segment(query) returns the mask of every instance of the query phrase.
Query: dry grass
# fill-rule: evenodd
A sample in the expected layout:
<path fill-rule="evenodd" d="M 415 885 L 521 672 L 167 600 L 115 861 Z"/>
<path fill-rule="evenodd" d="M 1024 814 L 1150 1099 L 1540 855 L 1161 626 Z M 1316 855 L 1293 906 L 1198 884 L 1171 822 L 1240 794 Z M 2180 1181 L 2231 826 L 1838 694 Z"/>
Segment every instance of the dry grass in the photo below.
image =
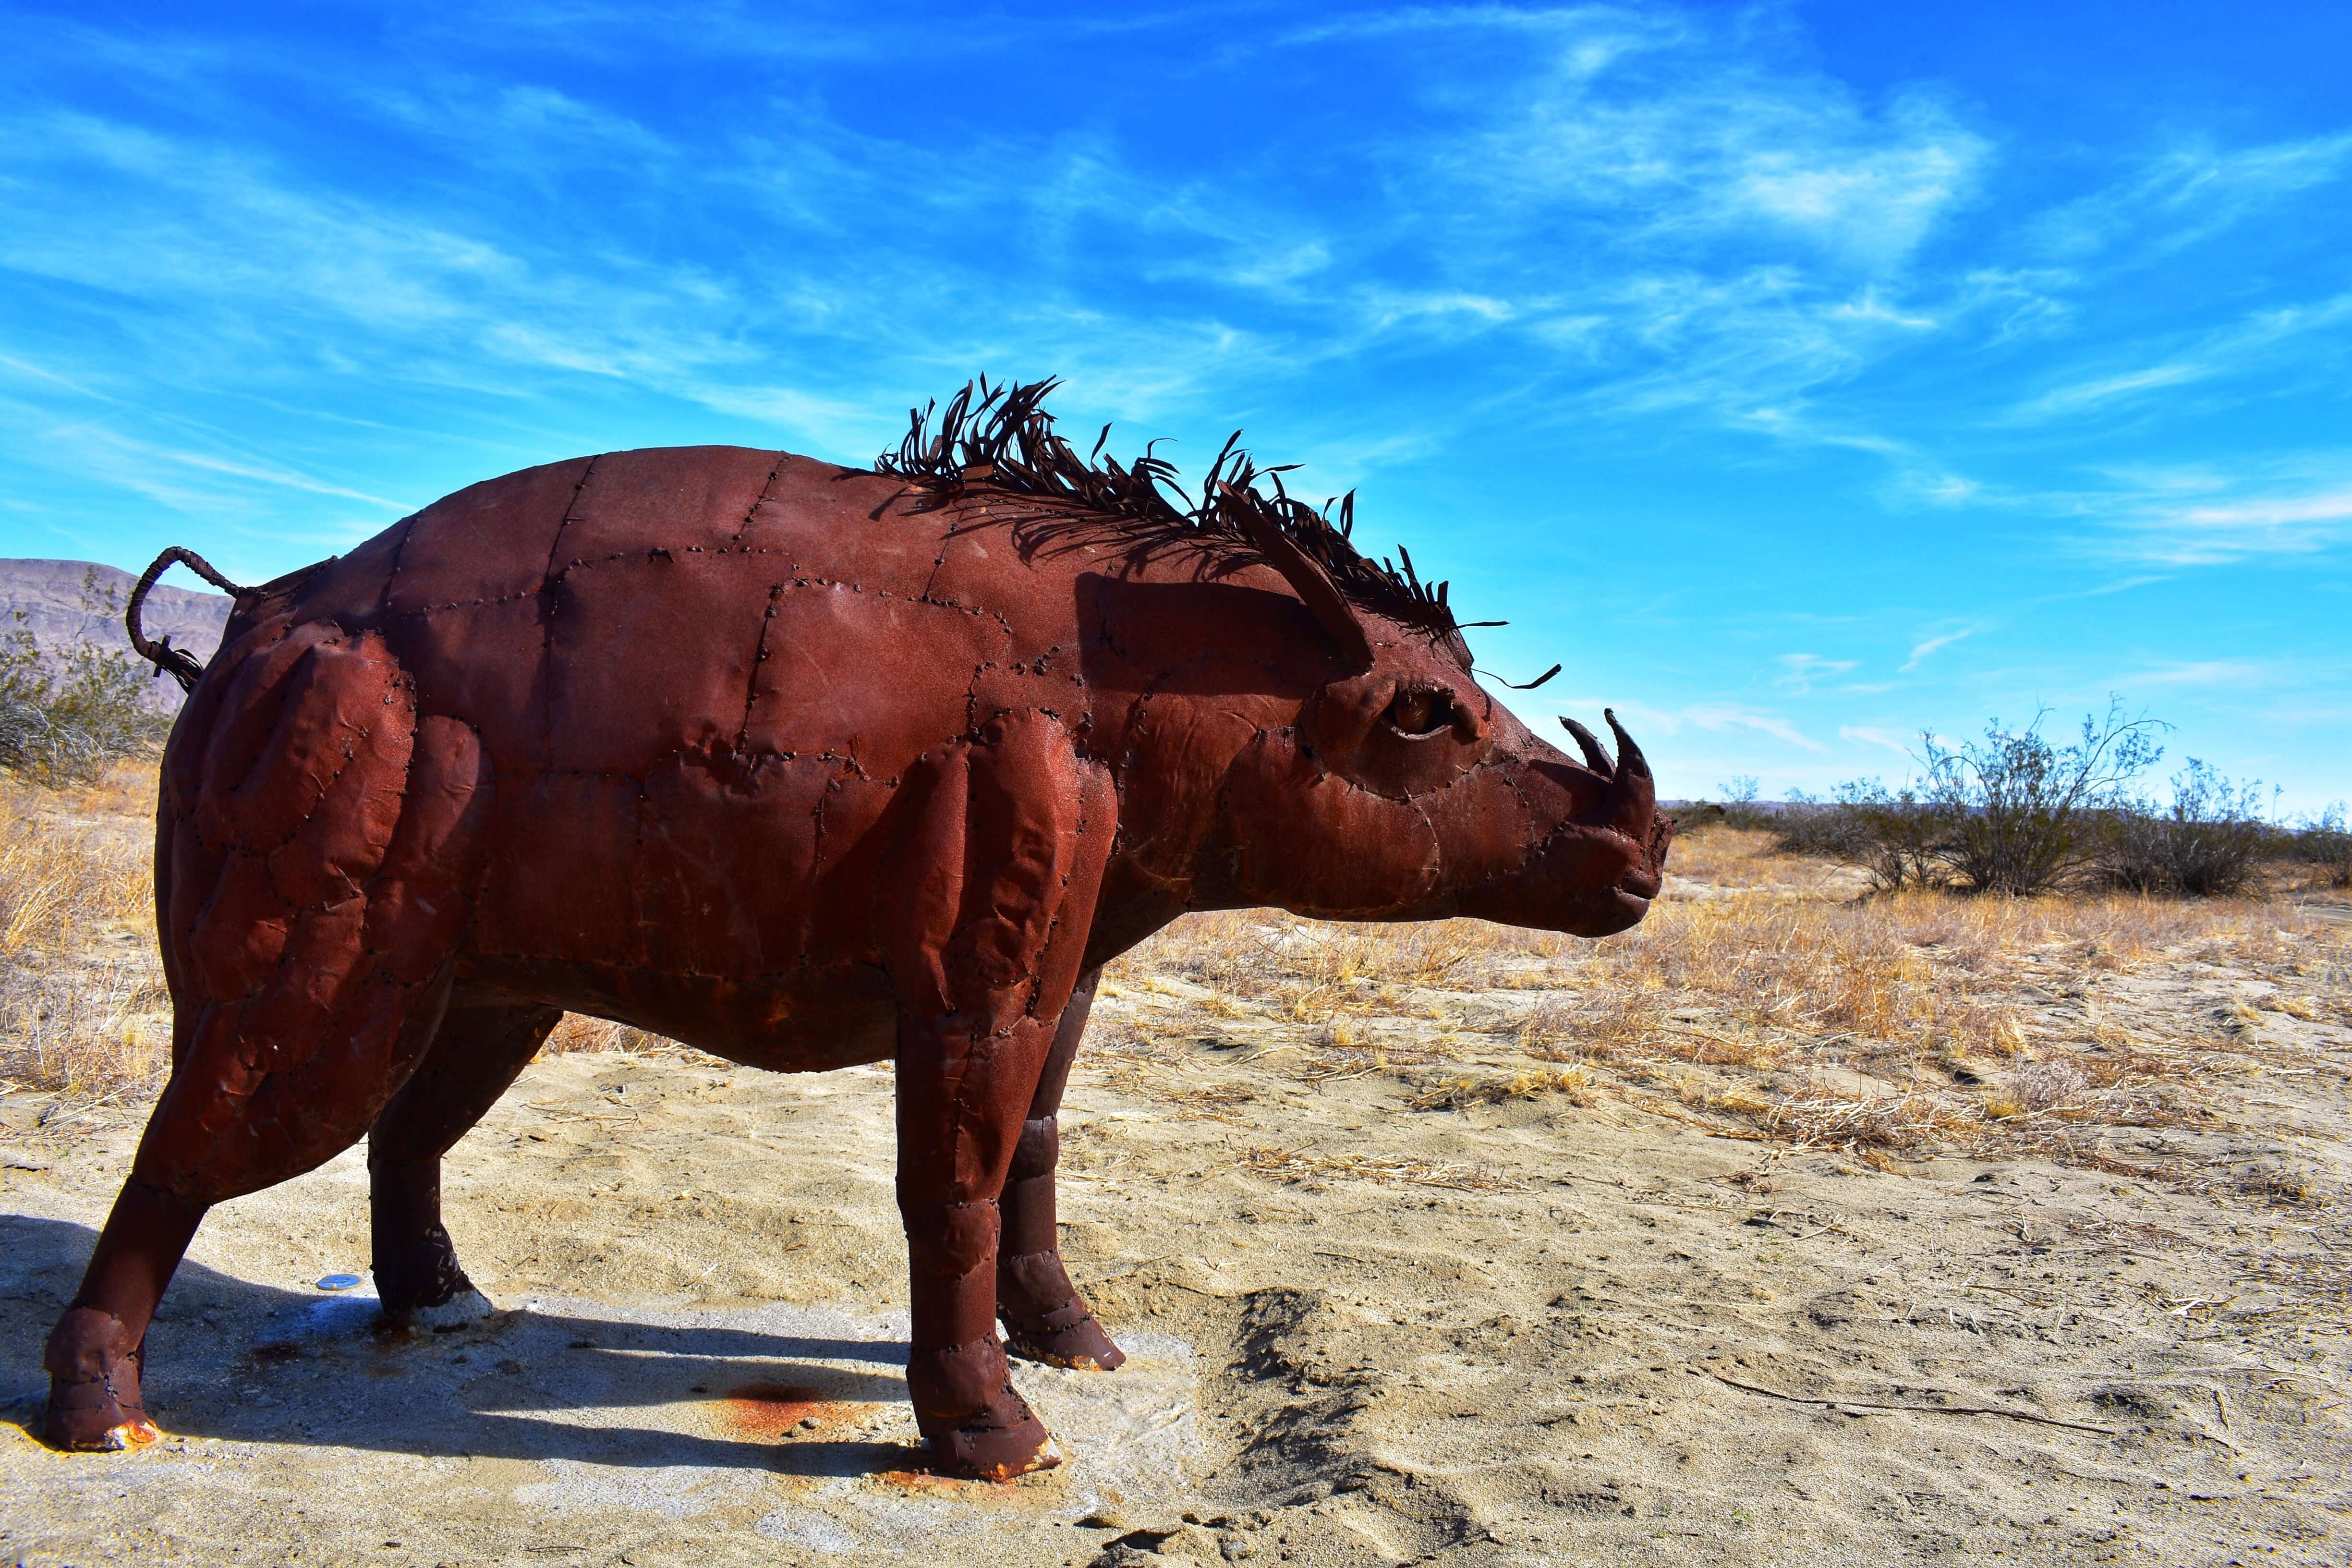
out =
<path fill-rule="evenodd" d="M 1153 1028 L 1178 1035 L 1203 1015 L 1255 1019 L 1292 1077 L 1314 1081 L 1388 1073 L 1407 1086 L 1409 1108 L 1439 1111 L 1554 1100 L 1585 1107 L 1604 1097 L 1728 1135 L 1802 1147 L 1838 1147 L 1872 1164 L 1943 1153 L 2042 1155 L 2115 1173 L 2208 1184 L 2210 1162 L 2165 1142 L 2168 1136 L 2234 1128 L 2232 1103 L 2251 1074 L 2310 1070 L 2311 1047 L 2275 1039 L 2283 1022 L 2349 1026 L 2347 931 L 2288 903 L 2256 900 L 2182 901 L 2134 895 L 1998 900 L 1926 891 L 1854 899 L 1822 883 L 1817 868 L 1770 854 L 1768 835 L 1716 832 L 1677 874 L 1724 879 L 1694 897 L 1662 900 L 1640 928 L 1598 943 L 1457 921 L 1414 926 L 1322 926 L 1265 910 L 1188 917 L 1114 963 L 1111 987 Z M 2204 1012 L 2134 989 L 2187 982 L 2260 993 Z M 1130 1055 L 1115 1082 L 1137 1093 L 1167 1094 L 1182 1062 Z M 2289 1202 L 2323 1195 L 2292 1171 L 2238 1189 Z"/>
<path fill-rule="evenodd" d="M 1776 849 L 1777 836 L 1768 831 L 1716 826 L 1703 833 L 1676 839 L 1670 858 L 1670 868 L 1675 879 L 1703 884 L 1712 889 L 1768 890 L 1786 896 L 1853 896 L 1871 885 L 1867 873 L 1824 860 L 1785 856 Z"/>
<path fill-rule="evenodd" d="M 1409 1158 L 1329 1154 L 1311 1147 L 1294 1149 L 1255 1147 L 1243 1152 L 1241 1169 L 1291 1184 L 1310 1184 L 1333 1178 L 1430 1186 L 1472 1192 L 1525 1192 L 1528 1184 L 1504 1173 L 1468 1164 L 1433 1163 Z"/>
<path fill-rule="evenodd" d="M 591 1016 L 566 1013 L 541 1047 L 542 1055 L 605 1053 L 663 1058 L 698 1066 L 723 1067 L 730 1065 L 723 1059 L 635 1026 Z"/>
<path fill-rule="evenodd" d="M 667 1054 L 680 1047 L 663 1037 L 635 1027 L 583 1015 L 566 1014 L 541 1047 L 542 1054 L 622 1052 L 640 1054 Z"/>
<path fill-rule="evenodd" d="M 60 1091 L 73 1102 L 152 1092 L 168 1070 L 172 1023 L 153 934 L 150 845 L 144 816 L 152 807 L 152 769 L 123 764 L 90 785 L 53 793 L 0 775 L 0 1080 Z"/>
<path fill-rule="evenodd" d="M 1263 911 L 1229 911 L 1192 916 L 1143 943 L 1111 968 L 1112 980 L 1147 991 L 1172 977 L 1208 989 L 1212 1007 L 1236 1000 L 1271 1004 L 1289 1019 L 1326 1024 L 1340 1014 L 1384 1014 L 1400 985 L 1478 989 L 1491 982 L 1486 961 L 1501 952 L 1524 952 L 1527 942 L 1566 942 L 1532 933 L 1514 933 L 1507 943 L 1496 933 L 1502 929 L 1465 921 L 1391 925 L 1348 925 L 1266 919 Z"/>

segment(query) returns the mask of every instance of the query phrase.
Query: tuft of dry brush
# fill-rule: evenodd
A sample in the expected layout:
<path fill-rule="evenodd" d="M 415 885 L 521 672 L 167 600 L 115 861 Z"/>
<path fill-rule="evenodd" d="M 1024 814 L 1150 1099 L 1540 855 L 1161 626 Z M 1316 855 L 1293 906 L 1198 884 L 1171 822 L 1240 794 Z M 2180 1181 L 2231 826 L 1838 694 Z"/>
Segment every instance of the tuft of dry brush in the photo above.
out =
<path fill-rule="evenodd" d="M 1404 1184 L 1476 1193 L 1519 1192 L 1528 1190 L 1528 1184 L 1489 1168 L 1455 1163 L 1435 1163 L 1406 1157 L 1362 1156 L 1346 1153 L 1328 1153 L 1313 1148 L 1254 1147 L 1243 1152 L 1239 1168 L 1249 1173 L 1294 1184 L 1309 1184 L 1337 1178 L 1387 1184 Z"/>
<path fill-rule="evenodd" d="M 1513 1072 L 1447 1077 L 1430 1082 L 1406 1103 L 1414 1110 L 1454 1110 L 1519 1100 L 1538 1100 L 1549 1096 L 1564 1097 L 1570 1104 L 1587 1109 L 1597 1103 L 1594 1073 L 1585 1067 L 1575 1066 L 1551 1070 L 1524 1069 Z"/>
<path fill-rule="evenodd" d="M 41 788 L 13 777 L 0 777 L 0 1079 L 85 1100 L 152 1090 L 169 1070 L 172 1022 L 152 926 L 151 847 L 143 823 L 128 817 L 121 807 L 142 795 L 152 801 L 152 770 L 126 766 L 83 785 Z"/>
<path fill-rule="evenodd" d="M 583 1015 L 565 1014 L 541 1047 L 543 1055 L 609 1053 L 663 1054 L 676 1047 L 674 1043 L 643 1029 Z"/>

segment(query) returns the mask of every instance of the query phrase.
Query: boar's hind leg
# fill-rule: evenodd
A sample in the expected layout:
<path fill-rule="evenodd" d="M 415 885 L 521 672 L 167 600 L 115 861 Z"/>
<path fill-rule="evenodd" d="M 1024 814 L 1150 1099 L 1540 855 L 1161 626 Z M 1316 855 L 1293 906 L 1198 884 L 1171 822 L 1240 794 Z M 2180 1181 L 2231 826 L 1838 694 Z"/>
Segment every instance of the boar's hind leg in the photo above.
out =
<path fill-rule="evenodd" d="M 41 1435 L 55 1447 L 88 1451 L 117 1450 L 151 1444 L 162 1435 L 144 1408 L 140 1376 L 147 1323 L 208 1207 L 132 1178 L 122 1189 L 107 1221 L 80 1289 L 49 1336 L 43 1359 L 53 1382 Z"/>
<path fill-rule="evenodd" d="M 1100 971 L 1084 973 L 1062 1015 L 1039 1083 L 1027 1111 L 1001 1200 L 1002 1229 L 997 1259 L 997 1312 L 1007 1331 L 1006 1351 L 1014 1357 L 1062 1367 L 1110 1371 L 1123 1363 L 1126 1356 L 1109 1339 L 1072 1282 L 1059 1255 L 1055 1182 L 1058 1155 L 1057 1110 L 1089 1015 Z"/>
<path fill-rule="evenodd" d="M 379 1116 L 369 1135 L 373 1273 L 385 1318 L 398 1322 L 436 1328 L 485 1316 L 492 1310 L 460 1268 L 441 1215 L 441 1164 L 444 1153 L 480 1120 L 527 1066 L 562 1015 L 552 1006 L 451 1008 L 416 1071 Z"/>
<path fill-rule="evenodd" d="M 44 1360 L 52 1381 L 44 1434 L 65 1448 L 120 1448 L 154 1436 L 140 1394 L 141 1348 L 157 1303 L 206 1208 L 309 1171 L 356 1143 L 419 1061 L 439 1025 L 481 864 L 491 769 L 475 731 L 447 716 L 418 717 L 412 686 L 376 635 L 278 620 L 255 628 L 209 666 L 184 710 L 166 753 L 157 858 L 158 925 L 176 1018 L 173 1070 L 77 1295 L 49 1337 Z"/>
<path fill-rule="evenodd" d="M 142 1445 L 161 1435 L 144 1409 L 141 1386 L 146 1328 L 208 1207 L 311 1170 L 358 1142 L 373 1114 L 416 1059 L 438 1021 L 448 989 L 448 965 L 412 990 L 386 989 L 362 1000 L 373 1005 L 326 1039 L 236 1041 L 230 1029 L 200 1027 L 144 1131 L 131 1172 L 104 1226 L 79 1291 L 47 1340 L 44 1361 L 52 1383 L 42 1434 L 55 1447 L 110 1451 Z M 231 1096 L 240 1068 L 257 1055 L 300 1055 L 300 1066 L 261 1078 L 246 1094 Z M 208 1007 L 206 1023 L 226 1015 Z"/>

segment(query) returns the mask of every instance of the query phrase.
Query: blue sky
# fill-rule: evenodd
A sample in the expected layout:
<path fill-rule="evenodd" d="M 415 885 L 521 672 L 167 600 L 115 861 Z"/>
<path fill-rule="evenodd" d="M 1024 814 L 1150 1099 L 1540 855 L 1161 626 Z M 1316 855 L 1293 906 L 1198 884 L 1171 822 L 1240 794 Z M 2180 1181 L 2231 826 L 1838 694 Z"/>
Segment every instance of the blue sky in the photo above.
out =
<path fill-rule="evenodd" d="M 1360 540 L 1405 542 L 1473 616 L 1513 622 L 1477 639 L 1482 664 L 1522 679 L 1561 659 L 1564 675 L 1512 703 L 1529 720 L 1615 705 L 1680 796 L 1751 773 L 1769 795 L 1907 769 L 1916 733 L 2125 702 L 2176 724 L 2157 778 L 2189 755 L 2283 786 L 2289 814 L 2352 794 L 2352 7 L 2317 5 L 2003 4 L 996 10 L 521 4 L 483 8 L 339 5 L 0 8 L 0 554 L 86 556 L 133 568 L 178 542 L 254 580 L 343 549 L 452 488 L 531 462 L 618 447 L 732 440 L 863 462 L 897 437 L 907 405 L 988 374 L 1067 378 L 1057 409 L 1123 451 L 1158 435 L 1194 470 L 1234 426 L 1318 496 L 1358 486 Z"/>

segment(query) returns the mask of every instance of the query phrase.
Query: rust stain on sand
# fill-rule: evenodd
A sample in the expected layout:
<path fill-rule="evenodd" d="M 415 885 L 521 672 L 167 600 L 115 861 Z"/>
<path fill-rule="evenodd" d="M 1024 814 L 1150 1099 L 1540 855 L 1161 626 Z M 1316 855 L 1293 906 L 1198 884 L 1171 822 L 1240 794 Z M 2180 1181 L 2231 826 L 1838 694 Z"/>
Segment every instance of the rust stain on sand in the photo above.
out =
<path fill-rule="evenodd" d="M 824 1390 L 811 1386 L 760 1381 L 731 1389 L 723 1400 L 729 1423 L 747 1436 L 775 1440 L 794 1435 L 803 1421 L 814 1419 L 821 1428 L 837 1424 L 851 1413 L 853 1405 L 829 1397 Z"/>
<path fill-rule="evenodd" d="M 871 1484 L 908 1495 L 950 1498 L 971 1504 L 1040 1509 L 1058 1502 L 1062 1493 L 1045 1479 L 1052 1471 L 1042 1471 L 1013 1478 L 969 1479 L 948 1476 L 932 1470 L 909 1468 L 876 1471 L 868 1479 Z"/>

